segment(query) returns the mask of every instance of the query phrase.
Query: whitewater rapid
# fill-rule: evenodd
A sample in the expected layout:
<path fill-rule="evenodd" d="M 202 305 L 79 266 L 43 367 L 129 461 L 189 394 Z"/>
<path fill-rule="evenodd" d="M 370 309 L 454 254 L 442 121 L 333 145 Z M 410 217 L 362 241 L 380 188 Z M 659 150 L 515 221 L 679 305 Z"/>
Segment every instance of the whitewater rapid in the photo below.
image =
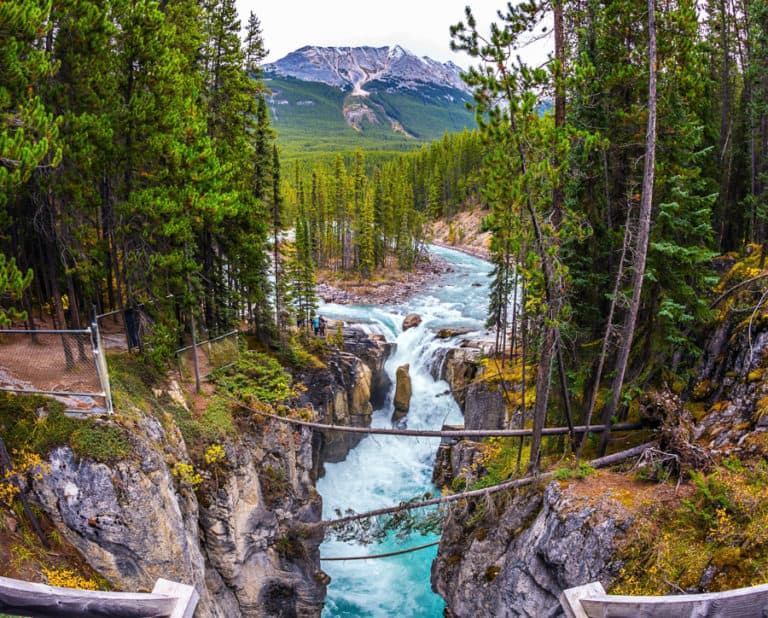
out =
<path fill-rule="evenodd" d="M 368 332 L 377 332 L 396 343 L 396 350 L 384 365 L 394 385 L 396 367 L 409 363 L 413 394 L 406 422 L 408 429 L 440 429 L 442 424 L 462 424 L 461 412 L 452 397 L 446 396 L 447 382 L 433 380 L 430 369 L 440 356 L 439 348 L 453 346 L 457 343 L 434 338 L 438 329 L 449 327 L 471 328 L 482 334 L 487 304 L 489 264 L 483 260 L 444 248 L 432 247 L 432 253 L 452 264 L 453 271 L 444 275 L 405 303 L 398 305 L 321 305 L 320 314 L 356 324 Z M 325 474 L 316 485 L 323 498 L 323 519 L 334 518 L 337 509 L 361 512 L 394 505 L 436 490 L 430 480 L 439 439 L 396 436 L 368 436 L 341 463 L 325 464 Z M 428 549 L 389 558 L 322 562 L 322 569 L 332 577 L 323 617 L 440 617 L 444 607 L 443 599 L 431 591 L 429 569 L 438 549 L 434 546 Z M 412 536 L 402 542 L 391 533 L 383 542 L 369 545 L 327 539 L 321 546 L 321 557 L 352 557 L 386 553 L 439 540 L 436 535 Z M 391 427 L 393 387 L 381 409 L 374 411 L 372 425 L 376 427 Z M 416 312 L 423 320 L 419 326 L 402 332 L 401 323 L 406 314 Z"/>

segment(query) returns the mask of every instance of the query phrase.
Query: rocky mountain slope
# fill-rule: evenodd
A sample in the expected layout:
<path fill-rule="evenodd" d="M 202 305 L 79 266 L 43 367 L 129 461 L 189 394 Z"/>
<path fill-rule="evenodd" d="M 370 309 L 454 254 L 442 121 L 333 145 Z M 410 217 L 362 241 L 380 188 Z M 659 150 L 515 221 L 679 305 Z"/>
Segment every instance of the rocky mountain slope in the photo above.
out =
<path fill-rule="evenodd" d="M 468 89 L 462 80 L 460 68 L 451 62 L 441 63 L 426 57 L 418 57 L 399 46 L 389 47 L 323 47 L 305 46 L 264 67 L 266 84 L 271 92 L 269 103 L 273 121 L 284 149 L 341 150 L 356 147 L 383 150 L 402 149 L 440 137 L 447 131 L 457 131 L 474 126 L 474 119 L 464 104 L 471 99 Z"/>
<path fill-rule="evenodd" d="M 266 72 L 279 76 L 314 82 L 320 82 L 343 89 L 351 89 L 353 93 L 365 96 L 364 86 L 372 81 L 391 82 L 392 88 L 414 90 L 429 84 L 447 87 L 468 93 L 468 89 L 461 78 L 461 69 L 452 62 L 441 63 L 426 57 L 418 57 L 396 44 L 394 47 L 328 47 L 306 46 L 294 51 L 276 62 L 268 64 L 263 67 Z"/>

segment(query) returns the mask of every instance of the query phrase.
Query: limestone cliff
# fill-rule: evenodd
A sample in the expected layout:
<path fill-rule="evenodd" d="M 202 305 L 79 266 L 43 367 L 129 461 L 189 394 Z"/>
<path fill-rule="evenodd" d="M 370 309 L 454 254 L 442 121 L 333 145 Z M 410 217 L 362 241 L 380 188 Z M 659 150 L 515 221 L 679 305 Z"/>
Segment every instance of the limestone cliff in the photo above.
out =
<path fill-rule="evenodd" d="M 373 409 L 383 404 L 391 382 L 383 367 L 394 345 L 375 335 L 368 335 L 355 328 L 344 328 L 344 349 L 333 353 L 327 361 L 327 369 L 306 371 L 299 376 L 307 389 L 302 402 L 310 405 L 316 410 L 319 422 L 348 426 L 369 426 Z M 363 435 L 334 431 L 321 431 L 314 434 L 314 478 L 321 476 L 323 463 L 343 461 L 350 450 L 358 444 Z"/>
<path fill-rule="evenodd" d="M 323 531 L 313 525 L 321 519 L 321 498 L 313 486 L 324 456 L 341 457 L 343 452 L 328 447 L 328 437 L 241 411 L 233 416 L 236 430 L 215 440 L 220 452 L 215 462 L 203 463 L 199 451 L 193 459 L 174 416 L 166 410 L 186 404 L 175 386 L 155 390 L 154 399 L 120 407 L 115 416 L 98 421 L 106 425 L 121 425 L 129 439 L 128 453 L 107 464 L 76 455 L 70 447 L 57 447 L 49 453 L 50 473 L 33 482 L 31 495 L 61 534 L 117 590 L 150 591 L 159 576 L 195 586 L 200 595 L 197 618 L 217 618 L 291 616 L 320 616 L 329 577 L 320 569 L 319 550 Z M 380 374 L 389 349 L 380 342 L 364 341 L 365 336 L 351 335 L 349 347 L 358 351 L 364 359 L 344 350 L 330 355 L 326 368 L 307 373 L 306 401 L 313 401 L 321 420 L 345 424 L 365 423 L 370 416 L 372 390 L 383 388 Z"/>
<path fill-rule="evenodd" d="M 553 482 L 542 489 L 538 487 L 522 490 L 515 494 L 496 495 L 460 508 L 453 508 L 444 527 L 439 552 L 432 566 L 432 586 L 447 602 L 446 616 L 473 616 L 524 617 L 561 616 L 558 596 L 563 589 L 591 581 L 609 581 L 620 567 L 613 554 L 613 541 L 622 535 L 631 521 L 631 512 L 623 504 L 624 492 L 611 490 L 606 480 L 596 499 L 590 492 L 581 492 L 578 484 L 568 486 Z M 449 465 L 454 478 L 466 477 L 467 470 L 477 469 L 478 457 L 473 446 L 465 442 L 454 447 Z"/>
<path fill-rule="evenodd" d="M 158 576 L 195 585 L 202 597 L 196 615 L 213 617 L 294 615 L 318 616 L 323 604 L 326 580 L 319 568 L 319 537 L 303 525 L 320 519 L 320 499 L 311 483 L 311 441 L 309 430 L 292 434 L 277 422 L 267 425 L 262 436 L 246 435 L 239 442 L 226 444 L 227 464 L 206 482 L 206 489 L 194 493 L 189 482 L 172 474 L 173 466 L 191 461 L 175 426 L 133 411 L 136 415 L 131 434 L 133 457 L 111 465 L 76 459 L 69 448 L 58 448 L 50 454 L 51 472 L 34 484 L 36 499 L 64 537 L 77 548 L 93 568 L 120 590 L 150 590 Z M 287 442 L 296 448 L 283 448 Z"/>

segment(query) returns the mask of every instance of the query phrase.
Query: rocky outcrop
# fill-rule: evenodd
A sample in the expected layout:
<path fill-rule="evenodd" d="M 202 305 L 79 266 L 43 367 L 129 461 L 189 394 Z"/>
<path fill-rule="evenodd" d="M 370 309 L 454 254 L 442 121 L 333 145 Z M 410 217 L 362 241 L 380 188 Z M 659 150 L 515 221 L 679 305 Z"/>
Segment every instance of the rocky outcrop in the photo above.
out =
<path fill-rule="evenodd" d="M 409 411 L 412 392 L 412 386 L 408 364 L 400 365 L 396 370 L 396 383 L 393 404 L 394 404 L 393 421 L 398 421 L 405 417 Z"/>
<path fill-rule="evenodd" d="M 227 456 L 217 463 L 192 466 L 187 447 L 173 419 L 160 409 L 151 416 L 138 409 L 122 410 L 119 419 L 131 441 L 131 455 L 109 464 L 77 458 L 70 448 L 58 448 L 49 453 L 50 472 L 31 486 L 33 497 L 64 538 L 75 547 L 95 570 L 120 590 L 151 590 L 159 577 L 194 585 L 200 595 L 197 618 L 320 616 L 329 577 L 320 569 L 319 550 L 323 531 L 314 525 L 321 519 L 321 499 L 313 487 L 324 458 L 343 458 L 354 443 L 348 436 L 293 429 L 278 421 L 245 421 L 238 438 L 220 439 Z M 386 389 L 381 376 L 390 346 L 359 333 L 345 333 L 345 346 L 354 351 L 338 351 L 328 360 L 327 367 L 301 375 L 308 389 L 302 403 L 311 403 L 323 422 L 351 425 L 369 425 L 373 389 Z M 156 391 L 154 396 L 171 402 L 177 388 Z M 183 396 L 174 405 L 186 406 Z"/>
<path fill-rule="evenodd" d="M 503 429 L 506 424 L 507 411 L 503 393 L 498 383 L 491 384 L 481 381 L 470 383 L 466 390 L 464 410 L 465 425 L 466 429 Z"/>
<path fill-rule="evenodd" d="M 578 482 L 568 487 L 552 481 L 544 490 L 534 487 L 519 491 L 516 495 L 504 493 L 452 508 L 444 529 L 437 557 L 432 566 L 432 586 L 446 601 L 446 616 L 482 616 L 521 617 L 562 616 L 558 596 L 563 589 L 594 581 L 610 582 L 621 566 L 613 557 L 615 542 L 623 536 L 631 522 L 630 511 L 622 504 L 620 491 L 612 492 L 608 483 L 596 482 L 597 492 L 580 492 Z M 474 446 L 464 442 L 443 450 L 444 458 L 437 460 L 445 476 L 436 480 L 451 481 L 458 490 L 472 481 L 482 459 Z"/>
<path fill-rule="evenodd" d="M 699 414 L 701 419 L 694 430 L 694 438 L 717 452 L 733 454 L 738 452 L 746 433 L 753 430 L 768 431 L 768 341 L 768 321 L 756 320 L 747 326 L 742 322 L 735 324 L 725 321 L 714 331 L 705 348 L 696 382 L 690 392 L 691 409 L 704 408 Z"/>
<path fill-rule="evenodd" d="M 132 456 L 111 465 L 76 458 L 69 448 L 57 448 L 49 454 L 50 473 L 33 483 L 35 500 L 67 541 L 77 548 L 89 564 L 117 588 L 129 590 L 151 590 L 156 579 L 162 577 L 195 586 L 201 597 L 196 617 L 228 618 L 238 616 L 264 617 L 278 615 L 320 616 L 327 581 L 319 566 L 318 546 L 321 540 L 307 525 L 320 520 L 320 505 L 311 480 L 311 447 L 309 430 L 285 436 L 283 425 L 276 423 L 260 435 L 254 431 L 239 442 L 226 444 L 226 461 L 207 473 L 207 480 L 197 492 L 192 489 L 198 482 L 179 470 L 190 461 L 176 426 L 132 410 Z M 278 448 L 280 440 L 291 441 L 294 449 Z"/>
<path fill-rule="evenodd" d="M 470 333 L 476 330 L 471 328 L 465 327 L 448 327 L 439 329 L 435 334 L 436 339 L 449 339 Z"/>
<path fill-rule="evenodd" d="M 205 505 L 200 507 L 200 522 L 209 563 L 229 590 L 234 590 L 242 615 L 263 618 L 274 616 L 318 616 L 322 610 L 328 578 L 319 568 L 319 546 L 322 541 L 322 531 L 311 525 L 321 519 L 322 504 L 311 479 L 312 449 L 309 430 L 290 431 L 282 423 L 270 423 L 260 443 L 242 444 L 230 454 L 235 460 L 230 472 L 217 481 L 215 490 L 209 493 Z"/>
<path fill-rule="evenodd" d="M 61 535 L 82 554 L 93 568 L 114 585 L 129 590 L 151 590 L 157 578 L 163 577 L 195 586 L 201 595 L 199 615 L 226 616 L 218 607 L 236 603 L 233 595 L 222 594 L 223 604 L 207 590 L 205 558 L 199 538 L 197 500 L 193 493 L 177 491 L 176 482 L 165 460 L 165 453 L 180 460 L 186 459 L 183 448 L 174 447 L 165 430 L 156 419 L 142 417 L 132 435 L 136 458 L 111 465 L 85 460 L 76 460 L 71 449 L 63 447 L 53 450 L 49 456 L 50 472 L 33 484 L 35 500 L 52 521 Z"/>
<path fill-rule="evenodd" d="M 406 331 L 417 326 L 421 324 L 422 320 L 421 316 L 416 313 L 410 313 L 403 319 L 402 326 L 402 330 Z"/>
<path fill-rule="evenodd" d="M 384 367 L 386 361 L 395 348 L 396 344 L 386 341 L 383 335 L 375 334 L 368 334 L 354 327 L 344 328 L 344 349 L 359 358 L 368 366 L 371 371 L 370 402 L 375 410 L 384 404 L 391 385 L 391 380 Z"/>
<path fill-rule="evenodd" d="M 464 412 L 468 387 L 471 381 L 478 375 L 480 370 L 479 361 L 482 355 L 480 350 L 473 348 L 451 348 L 446 353 L 441 363 L 437 365 L 438 369 L 434 378 L 443 379 L 449 384 L 453 397 Z"/>
<path fill-rule="evenodd" d="M 391 382 L 384 369 L 384 364 L 394 346 L 375 336 L 370 336 L 357 329 L 344 328 L 344 350 L 335 351 L 326 362 L 328 368 L 307 370 L 296 377 L 307 388 L 299 403 L 310 406 L 317 412 L 317 421 L 328 424 L 362 427 L 370 425 L 374 401 L 379 408 L 386 397 Z M 335 431 L 317 431 L 314 435 L 314 453 L 313 474 L 316 479 L 323 475 L 323 463 L 343 461 L 350 450 L 359 443 L 364 435 Z"/>

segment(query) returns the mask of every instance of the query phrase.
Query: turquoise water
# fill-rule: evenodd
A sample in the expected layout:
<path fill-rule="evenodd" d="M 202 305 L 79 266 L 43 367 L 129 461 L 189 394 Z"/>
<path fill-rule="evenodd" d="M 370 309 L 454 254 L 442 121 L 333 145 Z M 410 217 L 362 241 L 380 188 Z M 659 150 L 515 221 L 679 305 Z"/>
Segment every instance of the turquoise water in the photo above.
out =
<path fill-rule="evenodd" d="M 382 333 L 398 347 L 385 366 L 393 381 L 396 367 L 409 363 L 413 389 L 411 407 L 406 422 L 410 429 L 439 429 L 444 423 L 461 423 L 461 412 L 451 397 L 443 395 L 448 388 L 446 382 L 434 380 L 429 372 L 439 349 L 452 343 L 433 338 L 437 329 L 451 326 L 472 328 L 482 332 L 487 303 L 488 262 L 453 251 L 434 247 L 433 252 L 450 262 L 455 270 L 427 287 L 403 305 L 323 305 L 319 312 L 328 317 L 361 323 L 364 329 Z M 370 436 L 361 441 L 343 462 L 325 465 L 326 475 L 317 484 L 323 499 L 323 518 L 334 518 L 336 509 L 362 511 L 391 506 L 436 489 L 431 483 L 432 469 L 439 439 L 392 436 Z M 441 617 L 444 606 L 442 598 L 431 591 L 430 568 L 438 547 L 434 547 L 394 557 L 378 559 L 322 562 L 322 568 L 332 577 L 323 617 Z M 370 545 L 329 540 L 321 545 L 321 557 L 358 556 L 386 553 L 438 540 L 438 536 L 413 536 L 403 542 L 391 535 L 382 542 Z M 391 428 L 391 392 L 382 409 L 375 411 L 372 425 Z M 420 326 L 401 333 L 401 321 L 409 312 L 418 312 L 424 320 Z"/>

